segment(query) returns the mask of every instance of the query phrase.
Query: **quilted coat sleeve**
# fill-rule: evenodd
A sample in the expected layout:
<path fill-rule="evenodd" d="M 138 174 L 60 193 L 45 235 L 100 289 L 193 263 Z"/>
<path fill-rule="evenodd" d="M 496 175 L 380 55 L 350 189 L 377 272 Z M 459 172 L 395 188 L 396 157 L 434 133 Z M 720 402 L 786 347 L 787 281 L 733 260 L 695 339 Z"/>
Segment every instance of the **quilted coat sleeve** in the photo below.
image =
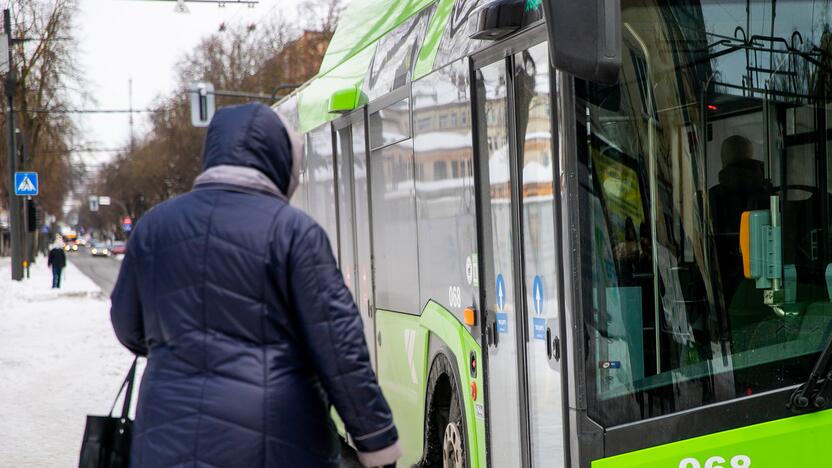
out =
<path fill-rule="evenodd" d="M 326 234 L 320 226 L 314 224 L 293 243 L 288 260 L 292 300 L 304 343 L 327 393 L 342 419 L 359 452 L 390 455 L 400 450 L 397 443 L 398 437 L 390 409 L 382 393 L 371 365 L 359 312 L 336 264 Z"/>
<path fill-rule="evenodd" d="M 117 337 L 121 343 L 136 355 L 144 356 L 148 353 L 145 339 L 141 304 L 139 294 L 136 270 L 138 266 L 129 247 L 122 263 L 116 284 L 111 295 L 111 320 Z"/>

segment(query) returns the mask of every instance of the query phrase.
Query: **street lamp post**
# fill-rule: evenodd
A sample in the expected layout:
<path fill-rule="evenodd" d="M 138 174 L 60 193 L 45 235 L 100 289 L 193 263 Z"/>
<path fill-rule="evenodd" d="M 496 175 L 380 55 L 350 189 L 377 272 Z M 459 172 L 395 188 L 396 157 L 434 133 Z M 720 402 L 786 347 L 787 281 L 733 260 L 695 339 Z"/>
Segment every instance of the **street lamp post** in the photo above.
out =
<path fill-rule="evenodd" d="M 17 154 L 15 140 L 14 99 L 16 84 L 15 68 L 12 61 L 12 55 L 11 18 L 9 9 L 3 9 L 4 32 L 6 37 L 8 51 L 7 64 L 8 69 L 5 82 L 5 92 L 7 100 L 6 118 L 8 125 L 8 149 L 9 187 L 9 219 L 11 239 L 11 267 L 12 279 L 19 281 L 23 279 L 22 253 L 21 245 L 22 241 L 22 222 L 20 202 L 15 194 L 15 173 L 17 165 Z"/>

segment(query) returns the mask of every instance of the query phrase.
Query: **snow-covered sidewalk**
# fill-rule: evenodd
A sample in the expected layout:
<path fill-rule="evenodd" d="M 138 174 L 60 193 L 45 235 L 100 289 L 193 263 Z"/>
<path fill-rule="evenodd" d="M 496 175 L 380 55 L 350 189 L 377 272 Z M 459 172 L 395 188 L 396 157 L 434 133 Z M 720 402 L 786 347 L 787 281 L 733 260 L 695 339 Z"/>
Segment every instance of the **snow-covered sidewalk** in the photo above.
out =
<path fill-rule="evenodd" d="M 0 467 L 76 467 L 86 414 L 106 414 L 132 359 L 114 336 L 109 319 L 109 301 L 95 284 L 70 263 L 66 268 L 60 291 L 51 289 L 51 272 L 43 258 L 31 267 L 31 278 L 18 282 L 11 281 L 9 258 L 0 258 Z"/>

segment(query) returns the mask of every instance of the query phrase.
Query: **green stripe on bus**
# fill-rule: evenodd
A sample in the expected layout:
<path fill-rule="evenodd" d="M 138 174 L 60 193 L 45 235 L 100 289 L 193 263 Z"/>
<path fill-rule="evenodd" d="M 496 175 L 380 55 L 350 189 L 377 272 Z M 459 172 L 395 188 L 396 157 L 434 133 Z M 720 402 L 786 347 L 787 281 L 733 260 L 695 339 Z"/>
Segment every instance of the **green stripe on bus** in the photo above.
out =
<path fill-rule="evenodd" d="M 420 316 L 381 310 L 376 310 L 376 330 L 378 339 L 378 374 L 379 382 L 393 412 L 404 451 L 403 458 L 398 462 L 402 466 L 409 466 L 418 462 L 423 453 L 424 419 L 428 376 L 430 371 L 428 351 L 430 333 L 442 340 L 455 355 L 464 407 L 470 464 L 471 468 L 486 467 L 485 449 L 486 441 L 484 411 L 478 411 L 476 406 L 484 404 L 482 371 L 475 378 L 470 375 L 468 357 L 472 351 L 477 355 L 477 362 L 482 363 L 481 348 L 467 328 L 442 306 L 432 301 L 425 306 Z M 470 390 L 471 382 L 475 382 L 478 389 L 477 401 L 472 401 Z M 407 349 L 412 340 L 412 351 Z"/>
<path fill-rule="evenodd" d="M 429 5 L 436 0 L 353 0 L 345 11 L 339 22 L 321 65 L 319 74 L 323 75 L 334 69 L 339 65 L 362 51 L 379 40 L 384 35 Z"/>
<path fill-rule="evenodd" d="M 831 462 L 825 458 L 825 450 L 818 449 L 827 445 L 832 438 L 832 409 L 821 412 L 782 419 L 712 434 L 603 459 L 592 462 L 592 468 L 653 468 L 772 468 L 829 466 Z"/>
<path fill-rule="evenodd" d="M 428 74 L 432 71 L 438 49 L 449 18 L 453 10 L 454 0 L 440 0 L 426 32 L 425 37 L 414 67 L 413 78 L 414 81 Z"/>

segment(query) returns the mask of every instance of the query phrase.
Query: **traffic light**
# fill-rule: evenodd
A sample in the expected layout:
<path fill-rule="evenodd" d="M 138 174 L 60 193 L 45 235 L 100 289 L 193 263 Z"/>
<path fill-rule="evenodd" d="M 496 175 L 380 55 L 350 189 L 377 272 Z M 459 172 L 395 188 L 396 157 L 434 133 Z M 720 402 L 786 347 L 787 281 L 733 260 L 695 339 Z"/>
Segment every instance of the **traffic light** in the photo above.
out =
<path fill-rule="evenodd" d="M 29 199 L 26 201 L 27 205 L 27 228 L 28 232 L 36 232 L 43 223 L 43 212 L 34 199 Z"/>

